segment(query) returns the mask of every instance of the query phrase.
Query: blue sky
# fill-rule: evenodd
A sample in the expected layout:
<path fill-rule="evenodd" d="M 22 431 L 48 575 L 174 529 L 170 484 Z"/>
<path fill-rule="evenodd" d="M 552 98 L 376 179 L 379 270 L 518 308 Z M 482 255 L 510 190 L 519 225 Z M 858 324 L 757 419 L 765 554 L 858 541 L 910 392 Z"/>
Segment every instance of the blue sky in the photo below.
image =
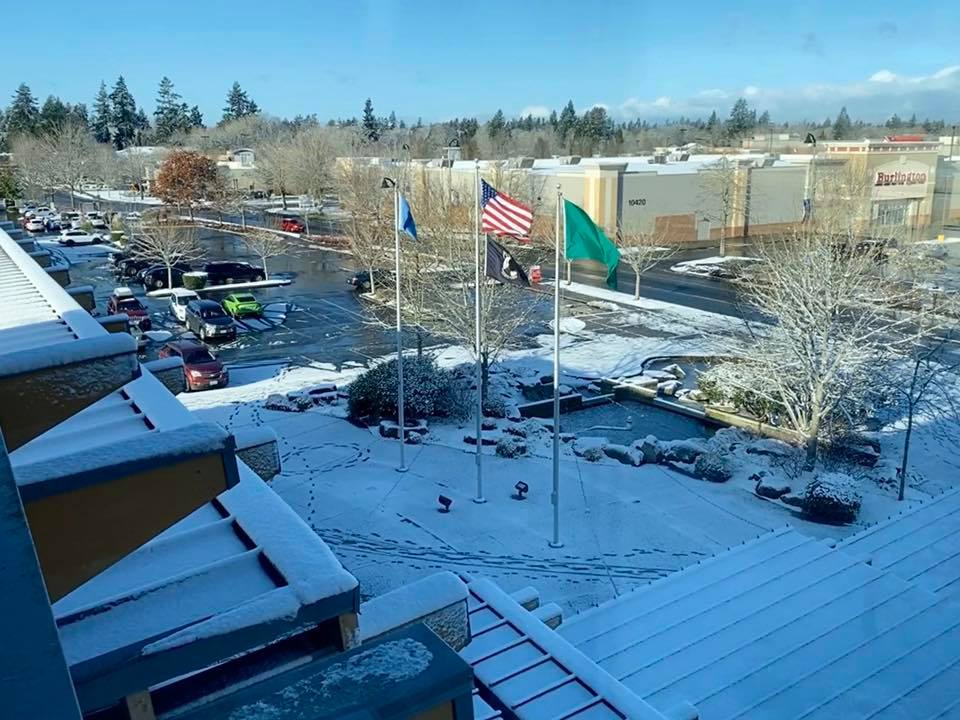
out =
<path fill-rule="evenodd" d="M 4 9 L 4 38 L 6 63 L 0 78 L 0 98 L 5 103 L 19 82 L 26 81 L 41 99 L 51 93 L 90 104 L 102 78 L 110 84 L 123 73 L 138 102 L 152 113 L 157 82 L 167 74 L 188 103 L 199 105 L 208 122 L 219 119 L 226 90 L 236 78 L 265 111 L 282 116 L 315 113 L 321 118 L 358 115 L 368 94 L 380 115 L 395 110 L 400 118 L 434 120 L 466 115 L 489 116 L 499 106 L 509 115 L 560 107 L 570 98 L 580 110 L 599 102 L 619 118 L 706 115 L 715 107 L 723 116 L 739 94 L 778 119 L 824 118 L 846 104 L 854 115 L 882 119 L 894 112 L 960 119 L 960 2 L 880 1 L 688 3 L 539 0 L 482 3 L 294 0 L 273 2 L 205 0 L 134 3 L 49 0 L 40 6 L 18 2 Z"/>

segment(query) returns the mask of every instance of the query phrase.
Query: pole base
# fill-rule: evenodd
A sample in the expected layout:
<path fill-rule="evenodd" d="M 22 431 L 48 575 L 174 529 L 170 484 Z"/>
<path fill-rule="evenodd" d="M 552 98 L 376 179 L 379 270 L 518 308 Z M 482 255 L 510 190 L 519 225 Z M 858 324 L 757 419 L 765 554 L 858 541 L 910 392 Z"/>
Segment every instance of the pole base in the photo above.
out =
<path fill-rule="evenodd" d="M 479 504 L 484 504 L 487 502 L 486 498 L 482 497 L 475 497 L 472 499 L 474 503 Z"/>
<path fill-rule="evenodd" d="M 565 544 L 561 541 L 551 541 L 548 543 L 549 547 L 556 549 L 562 548 Z"/>
<path fill-rule="evenodd" d="M 395 468 L 395 471 L 399 473 L 405 473 L 410 469 L 406 466 L 399 466 Z"/>

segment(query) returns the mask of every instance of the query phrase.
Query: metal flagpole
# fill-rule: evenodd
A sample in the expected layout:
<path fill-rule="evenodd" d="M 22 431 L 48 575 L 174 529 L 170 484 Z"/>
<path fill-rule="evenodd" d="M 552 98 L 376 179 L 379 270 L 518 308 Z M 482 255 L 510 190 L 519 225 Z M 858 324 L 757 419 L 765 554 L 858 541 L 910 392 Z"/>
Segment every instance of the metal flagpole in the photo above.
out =
<path fill-rule="evenodd" d="M 400 462 L 396 472 L 406 472 L 407 468 L 405 464 L 405 437 L 404 404 L 403 346 L 402 335 L 401 302 L 400 230 L 399 224 L 400 216 L 400 202 L 399 183 L 395 182 L 394 212 L 395 220 L 395 286 L 396 320 L 397 358 L 398 378 L 398 435 L 400 451 Z"/>
<path fill-rule="evenodd" d="M 479 160 L 475 160 L 475 253 L 474 257 L 475 271 L 475 341 L 476 363 L 476 383 L 477 387 L 476 402 L 476 496 L 472 499 L 477 503 L 485 503 L 482 486 L 482 427 L 483 405 L 482 382 L 481 343 L 481 315 L 480 230 L 480 183 Z"/>
<path fill-rule="evenodd" d="M 554 343 L 553 376 L 553 487 L 551 499 L 553 506 L 553 537 L 549 545 L 553 548 L 559 548 L 563 546 L 560 536 L 559 519 L 560 494 L 559 483 L 560 422 L 560 365 L 559 361 L 560 345 L 560 268 L 561 216 L 563 200 L 561 186 L 557 183 L 557 201 L 555 229 L 554 300 Z"/>

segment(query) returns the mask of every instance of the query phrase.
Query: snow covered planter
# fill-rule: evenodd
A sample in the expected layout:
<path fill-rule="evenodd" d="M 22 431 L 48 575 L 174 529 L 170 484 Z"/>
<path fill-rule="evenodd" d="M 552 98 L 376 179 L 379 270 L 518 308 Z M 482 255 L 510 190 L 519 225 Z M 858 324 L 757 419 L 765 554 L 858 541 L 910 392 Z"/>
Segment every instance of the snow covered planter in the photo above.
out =
<path fill-rule="evenodd" d="M 190 271 L 183 274 L 182 278 L 183 285 L 186 289 L 197 290 L 202 289 L 206 286 L 207 278 L 207 273 L 202 271 Z"/>
<path fill-rule="evenodd" d="M 404 357 L 404 409 L 406 419 L 422 419 L 438 417 L 460 417 L 469 405 L 451 372 L 438 367 L 432 358 Z M 349 390 L 348 405 L 350 418 L 354 420 L 378 421 L 382 418 L 397 418 L 397 365 L 395 359 L 377 365 L 364 373 L 351 383 Z"/>
<path fill-rule="evenodd" d="M 527 445 L 523 440 L 517 437 L 501 437 L 496 444 L 496 454 L 501 457 L 508 458 L 515 458 L 526 454 L 527 450 Z"/>
<path fill-rule="evenodd" d="M 694 464 L 694 472 L 697 477 L 710 482 L 721 483 L 728 481 L 732 474 L 725 460 L 720 454 L 709 452 L 698 455 Z"/>
<path fill-rule="evenodd" d="M 815 521 L 831 523 L 847 523 L 855 520 L 861 505 L 861 498 L 854 480 L 849 476 L 841 473 L 827 472 L 816 475 L 807 485 L 803 495 L 804 499 L 803 508 L 806 515 Z"/>

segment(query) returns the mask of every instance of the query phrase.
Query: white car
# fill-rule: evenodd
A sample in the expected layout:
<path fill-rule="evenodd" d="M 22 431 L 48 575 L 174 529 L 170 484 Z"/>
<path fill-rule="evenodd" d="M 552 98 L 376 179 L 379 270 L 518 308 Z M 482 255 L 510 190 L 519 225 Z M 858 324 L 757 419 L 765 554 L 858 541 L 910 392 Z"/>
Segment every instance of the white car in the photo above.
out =
<path fill-rule="evenodd" d="M 186 308 L 188 303 L 194 300 L 199 300 L 198 294 L 191 290 L 183 288 L 174 288 L 171 293 L 169 301 L 170 312 L 180 323 L 186 323 Z"/>
<path fill-rule="evenodd" d="M 43 221 L 40 217 L 34 216 L 27 220 L 24 225 L 24 229 L 31 232 L 41 232 L 45 230 L 45 226 Z"/>
<path fill-rule="evenodd" d="M 125 213 L 123 217 L 124 220 L 132 222 L 137 222 L 141 220 L 142 216 L 140 212 L 134 211 Z"/>
<path fill-rule="evenodd" d="M 90 245 L 103 242 L 103 237 L 98 234 L 90 234 L 79 228 L 72 228 L 61 231 L 60 235 L 57 240 L 59 244 L 68 246 L 81 245 Z"/>
<path fill-rule="evenodd" d="M 110 229 L 106 221 L 103 217 L 96 217 L 94 218 L 90 218 L 89 221 L 92 227 L 92 228 L 105 230 Z"/>

